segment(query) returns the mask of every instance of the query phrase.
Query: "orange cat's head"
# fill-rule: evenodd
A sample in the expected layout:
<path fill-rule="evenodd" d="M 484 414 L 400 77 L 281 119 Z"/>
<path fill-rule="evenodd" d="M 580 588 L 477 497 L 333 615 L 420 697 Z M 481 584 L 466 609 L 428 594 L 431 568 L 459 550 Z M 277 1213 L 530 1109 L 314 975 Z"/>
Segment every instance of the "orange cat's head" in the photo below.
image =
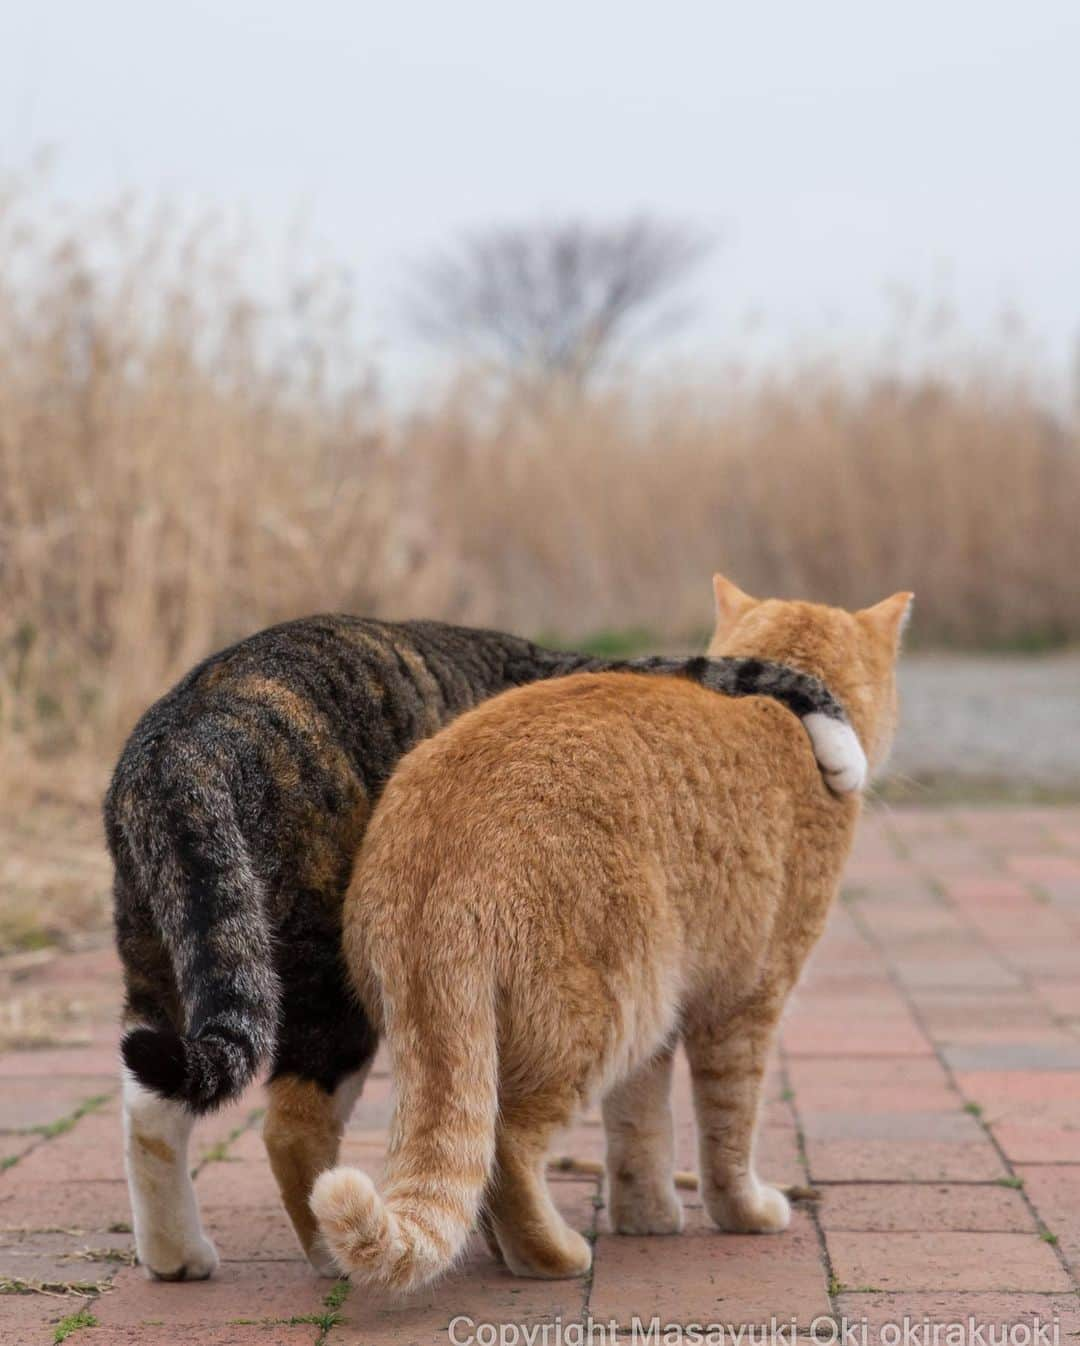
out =
<path fill-rule="evenodd" d="M 873 769 L 879 768 L 888 756 L 897 722 L 895 667 L 900 639 L 914 595 L 899 592 L 873 606 L 856 612 L 807 602 L 754 599 L 720 574 L 713 579 L 716 602 L 716 625 L 708 652 L 713 655 L 751 656 L 785 663 L 820 677 L 845 707 Z"/>

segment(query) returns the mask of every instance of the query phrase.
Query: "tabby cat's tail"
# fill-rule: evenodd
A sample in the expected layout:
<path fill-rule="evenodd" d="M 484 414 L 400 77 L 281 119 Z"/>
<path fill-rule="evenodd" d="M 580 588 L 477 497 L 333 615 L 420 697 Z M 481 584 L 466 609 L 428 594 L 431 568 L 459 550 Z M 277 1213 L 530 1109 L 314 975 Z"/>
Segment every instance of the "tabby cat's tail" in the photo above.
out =
<path fill-rule="evenodd" d="M 111 849 L 117 862 L 118 893 L 117 920 L 149 921 L 153 941 L 163 949 L 173 973 L 173 994 L 163 985 L 156 996 L 147 989 L 139 999 L 157 1002 L 154 1013 L 143 1014 L 133 996 L 128 1017 L 145 1021 L 127 1032 L 120 1045 L 124 1064 L 141 1085 L 166 1098 L 181 1101 L 196 1113 L 206 1113 L 240 1094 L 275 1044 L 280 989 L 272 960 L 272 938 L 265 912 L 263 886 L 255 872 L 236 819 L 234 803 L 225 782 L 204 779 L 195 784 L 188 780 L 183 794 L 164 807 L 159 793 L 119 795 L 115 788 L 107 806 Z"/>
<path fill-rule="evenodd" d="M 382 969 L 381 981 L 388 994 L 384 1014 L 397 1090 L 396 1112 L 384 1180 L 379 1191 L 363 1171 L 343 1167 L 326 1172 L 317 1180 L 310 1204 L 334 1261 L 354 1279 L 405 1291 L 419 1287 L 448 1269 L 464 1249 L 476 1219 L 494 1160 L 498 1091 L 495 991 L 489 968 L 470 977 L 469 968 L 484 961 L 455 954 L 453 932 L 426 961 L 422 976 L 403 967 Z"/>

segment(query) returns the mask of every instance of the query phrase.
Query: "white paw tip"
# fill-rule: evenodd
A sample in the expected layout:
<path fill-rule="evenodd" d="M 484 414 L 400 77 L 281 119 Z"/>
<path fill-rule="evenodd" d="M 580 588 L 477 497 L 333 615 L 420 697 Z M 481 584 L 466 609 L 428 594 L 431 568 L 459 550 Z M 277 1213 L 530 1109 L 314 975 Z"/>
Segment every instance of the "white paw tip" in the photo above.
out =
<path fill-rule="evenodd" d="M 858 738 L 850 724 L 830 717 L 820 712 L 814 712 L 804 718 L 804 724 L 811 739 L 816 758 L 829 787 L 834 793 L 843 794 L 859 791 L 865 786 L 868 773 L 867 759 Z"/>
<path fill-rule="evenodd" d="M 178 1259 L 170 1265 L 168 1269 L 157 1269 L 167 1266 L 166 1259 L 159 1257 L 155 1259 L 159 1264 L 156 1268 L 151 1261 L 144 1262 L 144 1270 L 150 1280 L 172 1282 L 205 1280 L 211 1277 L 218 1268 L 220 1260 L 215 1247 L 209 1240 L 202 1240 L 199 1244 L 181 1253 Z"/>
<path fill-rule="evenodd" d="M 767 1228 L 779 1232 L 786 1230 L 790 1224 L 791 1216 L 791 1208 L 789 1200 L 779 1189 L 769 1187 L 764 1190 L 765 1202 L 767 1217 Z"/>

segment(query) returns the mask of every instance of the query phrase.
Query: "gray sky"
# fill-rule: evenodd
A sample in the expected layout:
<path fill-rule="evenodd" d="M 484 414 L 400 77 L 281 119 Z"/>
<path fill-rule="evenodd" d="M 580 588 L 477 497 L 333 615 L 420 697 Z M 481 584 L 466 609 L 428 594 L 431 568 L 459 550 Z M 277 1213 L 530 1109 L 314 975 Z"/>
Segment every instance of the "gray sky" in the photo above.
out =
<path fill-rule="evenodd" d="M 971 338 L 987 341 L 1004 306 L 1014 303 L 1027 319 L 1036 352 L 1063 368 L 1080 325 L 1080 9 L 1074 0 L 739 1 L 578 0 L 337 3 L 327 0 L 168 0 L 35 0 L 0 13 L 0 163 L 18 166 L 43 143 L 61 149 L 55 183 L 65 194 L 90 203 L 129 186 L 191 205 L 237 207 L 272 237 L 301 215 L 323 249 L 353 268 L 366 315 L 399 362 L 398 338 L 387 318 L 402 263 L 466 225 L 542 214 L 606 217 L 642 208 L 715 228 L 725 239 L 697 286 L 701 313 L 692 350 L 761 353 L 826 344 L 877 349 L 890 319 L 889 287 L 951 302 Z"/>

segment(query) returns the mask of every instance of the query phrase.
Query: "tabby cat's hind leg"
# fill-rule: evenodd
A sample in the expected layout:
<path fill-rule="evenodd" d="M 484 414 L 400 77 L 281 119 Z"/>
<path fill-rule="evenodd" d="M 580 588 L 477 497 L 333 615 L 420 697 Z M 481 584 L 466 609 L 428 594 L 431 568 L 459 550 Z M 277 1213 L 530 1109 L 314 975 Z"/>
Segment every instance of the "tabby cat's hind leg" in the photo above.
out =
<path fill-rule="evenodd" d="M 340 1274 L 321 1239 L 309 1203 L 314 1184 L 321 1173 L 336 1166 L 343 1131 L 370 1069 L 378 1044 L 378 1035 L 356 1003 L 347 984 L 341 955 L 341 929 L 331 909 L 324 903 L 311 904 L 297 898 L 281 930 L 280 943 L 290 959 L 282 977 L 289 985 L 279 1026 L 263 1133 L 271 1167 L 302 1251 L 318 1274 L 333 1278 Z"/>
<path fill-rule="evenodd" d="M 670 1096 L 674 1047 L 666 1048 L 608 1093 L 603 1103 L 603 1116 L 607 1138 L 608 1209 L 612 1229 L 619 1234 L 648 1235 L 680 1233 L 684 1219 L 682 1205 L 676 1193 L 674 1179 L 674 1140 Z"/>
<path fill-rule="evenodd" d="M 526 1116 L 524 1109 L 502 1115 L 496 1145 L 496 1164 L 486 1204 L 487 1216 L 507 1266 L 517 1275 L 544 1278 L 564 1278 L 585 1274 L 591 1265 L 591 1247 L 583 1236 L 568 1226 L 552 1202 L 545 1177 L 545 1166 L 550 1138 L 557 1126 L 568 1120 L 569 1106 L 557 1120 L 537 1121 Z"/>
<path fill-rule="evenodd" d="M 123 1116 L 126 1165 L 138 1258 L 151 1278 L 170 1281 L 206 1279 L 218 1266 L 217 1251 L 203 1233 L 188 1163 L 188 1144 L 196 1118 L 183 1103 L 162 1098 L 141 1086 L 126 1069 L 123 1078 Z"/>
<path fill-rule="evenodd" d="M 344 1128 L 370 1068 L 370 1059 L 362 1069 L 344 1076 L 332 1093 L 314 1081 L 295 1075 L 277 1076 L 268 1086 L 269 1102 L 262 1132 L 270 1163 L 288 1214 L 305 1257 L 320 1275 L 336 1278 L 340 1273 L 318 1235 L 317 1225 L 309 1205 L 313 1185 L 320 1174 L 336 1165 Z"/>

